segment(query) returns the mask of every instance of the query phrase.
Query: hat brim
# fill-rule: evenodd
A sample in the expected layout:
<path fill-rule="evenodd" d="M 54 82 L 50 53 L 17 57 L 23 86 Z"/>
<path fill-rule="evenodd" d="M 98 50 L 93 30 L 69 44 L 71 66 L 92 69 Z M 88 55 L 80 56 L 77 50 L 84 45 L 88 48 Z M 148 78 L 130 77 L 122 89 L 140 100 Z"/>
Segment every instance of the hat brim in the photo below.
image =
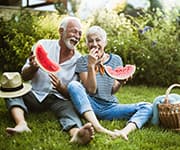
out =
<path fill-rule="evenodd" d="M 0 90 L 0 97 L 3 98 L 12 98 L 22 96 L 24 95 L 31 90 L 32 86 L 28 83 L 23 83 L 23 88 L 17 91 L 9 92 L 5 92 Z"/>

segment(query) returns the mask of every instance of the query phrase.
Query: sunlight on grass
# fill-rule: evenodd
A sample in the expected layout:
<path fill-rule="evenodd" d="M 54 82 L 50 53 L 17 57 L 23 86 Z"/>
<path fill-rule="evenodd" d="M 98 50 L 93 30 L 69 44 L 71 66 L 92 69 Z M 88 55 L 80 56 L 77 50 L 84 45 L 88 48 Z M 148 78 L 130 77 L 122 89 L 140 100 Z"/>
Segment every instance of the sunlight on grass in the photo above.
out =
<path fill-rule="evenodd" d="M 5 130 L 7 126 L 14 126 L 14 123 L 11 119 L 6 109 L 5 104 L 3 99 L 0 99 L 0 119 L 1 117 L 0 126 L 0 139 L 1 147 L 0 149 L 5 150 L 60 150 L 64 149 L 69 150 L 75 149 L 82 150 L 140 150 L 160 150 L 165 149 L 172 150 L 179 149 L 180 145 L 180 138 L 179 134 L 171 131 L 166 131 L 159 127 L 153 126 L 149 123 L 144 126 L 141 130 L 137 130 L 129 135 L 129 142 L 119 138 L 112 140 L 108 135 L 96 133 L 93 141 L 89 145 L 83 146 L 78 145 L 74 144 L 69 144 L 70 137 L 67 133 L 62 131 L 59 125 L 57 120 L 51 112 L 47 112 L 39 114 L 32 114 L 28 115 L 27 120 L 31 129 L 32 129 L 32 133 L 25 133 L 17 135 L 11 137 L 6 134 Z M 159 95 L 164 94 L 167 88 L 152 87 L 140 86 L 130 86 L 126 85 L 116 94 L 121 103 L 132 103 L 136 102 L 143 101 L 153 102 L 154 98 Z M 120 121 L 100 121 L 102 125 L 112 130 L 116 129 L 120 129 L 124 127 L 126 123 L 125 119 Z M 172 91 L 180 94 L 180 89 L 176 89 Z"/>

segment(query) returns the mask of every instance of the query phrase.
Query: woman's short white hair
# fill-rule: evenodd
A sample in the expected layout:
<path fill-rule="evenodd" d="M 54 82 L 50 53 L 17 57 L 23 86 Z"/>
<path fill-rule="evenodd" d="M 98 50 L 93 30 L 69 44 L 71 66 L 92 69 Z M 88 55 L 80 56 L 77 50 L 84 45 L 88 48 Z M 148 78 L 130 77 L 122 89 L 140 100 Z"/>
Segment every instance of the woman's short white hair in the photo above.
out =
<path fill-rule="evenodd" d="M 95 34 L 100 36 L 104 42 L 107 42 L 107 35 L 106 31 L 99 26 L 93 26 L 89 28 L 86 33 L 86 41 L 87 43 L 87 39 L 90 34 Z"/>
<path fill-rule="evenodd" d="M 70 21 L 74 20 L 74 21 L 78 22 L 78 25 L 79 23 L 81 27 L 82 25 L 80 19 L 76 17 L 70 16 L 66 16 L 68 17 L 63 18 L 60 23 L 59 28 L 61 28 L 66 29 L 67 25 L 69 22 Z"/>

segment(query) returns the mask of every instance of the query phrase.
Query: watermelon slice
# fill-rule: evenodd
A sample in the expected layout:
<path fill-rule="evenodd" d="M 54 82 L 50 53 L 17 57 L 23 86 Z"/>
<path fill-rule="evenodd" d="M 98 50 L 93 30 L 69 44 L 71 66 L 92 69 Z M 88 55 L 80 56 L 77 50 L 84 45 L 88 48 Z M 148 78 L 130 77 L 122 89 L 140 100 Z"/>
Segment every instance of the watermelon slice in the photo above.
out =
<path fill-rule="evenodd" d="M 40 67 L 41 68 L 45 71 L 50 73 L 54 73 L 60 70 L 59 64 L 58 64 L 51 60 L 48 56 L 48 54 L 44 48 L 41 44 L 37 44 L 34 51 L 35 59 L 38 64 Z"/>
<path fill-rule="evenodd" d="M 129 64 L 127 65 L 123 67 L 124 66 L 119 66 L 114 69 L 113 69 L 109 66 L 105 66 L 105 70 L 108 75 L 113 78 L 119 80 L 123 80 L 127 79 L 133 75 L 136 69 L 136 66 L 135 65 L 131 65 Z"/>

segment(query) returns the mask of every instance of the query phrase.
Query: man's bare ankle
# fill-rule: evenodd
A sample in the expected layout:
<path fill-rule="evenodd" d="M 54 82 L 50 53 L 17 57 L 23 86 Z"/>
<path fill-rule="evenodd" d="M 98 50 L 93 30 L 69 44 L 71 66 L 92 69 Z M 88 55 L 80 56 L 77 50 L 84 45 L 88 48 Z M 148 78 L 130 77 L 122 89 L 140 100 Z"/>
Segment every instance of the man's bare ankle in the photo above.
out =
<path fill-rule="evenodd" d="M 21 127 L 21 125 L 26 126 L 27 126 L 27 122 L 25 121 L 22 121 L 18 122 L 16 126 L 20 125 Z"/>

